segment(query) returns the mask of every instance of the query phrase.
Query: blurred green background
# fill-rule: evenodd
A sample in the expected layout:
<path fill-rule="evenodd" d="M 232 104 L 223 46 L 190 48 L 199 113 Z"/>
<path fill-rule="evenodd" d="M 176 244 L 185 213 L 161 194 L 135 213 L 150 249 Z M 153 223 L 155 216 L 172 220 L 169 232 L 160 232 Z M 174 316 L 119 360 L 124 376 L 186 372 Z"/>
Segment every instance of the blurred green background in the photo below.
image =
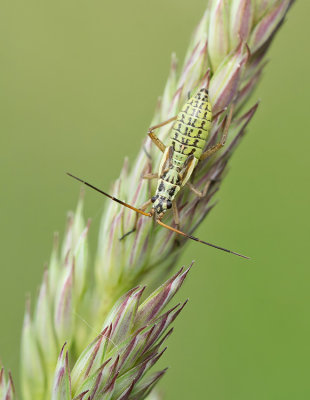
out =
<path fill-rule="evenodd" d="M 26 292 L 36 295 L 44 264 L 49 258 L 54 230 L 59 230 L 63 235 L 66 212 L 76 206 L 79 186 L 63 174 L 67 169 L 107 188 L 117 176 L 126 155 L 133 159 L 150 123 L 157 97 L 162 91 L 167 76 L 172 50 L 182 60 L 192 31 L 204 10 L 206 1 L 169 0 L 120 2 L 68 0 L 41 1 L 2 0 L 0 19 L 0 55 L 1 193 L 0 358 L 18 381 L 19 340 Z M 220 202 L 197 233 L 200 237 L 253 256 L 250 263 L 191 242 L 179 263 L 188 265 L 193 258 L 197 262 L 179 296 L 191 300 L 176 324 L 176 329 L 162 364 L 172 366 L 161 384 L 167 399 L 199 398 L 217 400 L 310 399 L 309 366 L 310 355 L 309 236 L 309 92 L 310 88 L 309 71 L 310 2 L 296 2 L 269 53 L 270 62 L 255 97 L 261 99 L 260 107 L 249 127 L 248 134 L 233 158 L 230 171 L 218 196 Z M 92 249 L 96 247 L 96 235 L 103 199 L 89 190 L 86 195 L 85 215 L 94 219 L 90 236 Z"/>

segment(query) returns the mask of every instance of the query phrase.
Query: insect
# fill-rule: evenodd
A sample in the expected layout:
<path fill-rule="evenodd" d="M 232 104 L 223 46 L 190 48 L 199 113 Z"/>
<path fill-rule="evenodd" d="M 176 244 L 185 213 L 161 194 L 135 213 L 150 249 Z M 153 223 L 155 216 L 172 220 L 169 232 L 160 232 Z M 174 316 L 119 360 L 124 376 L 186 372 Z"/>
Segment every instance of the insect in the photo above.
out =
<path fill-rule="evenodd" d="M 210 156 L 223 147 L 226 141 L 228 130 L 232 115 L 233 109 L 231 109 L 225 124 L 223 135 L 219 143 L 204 151 L 211 126 L 212 115 L 211 106 L 208 95 L 208 91 L 204 86 L 185 103 L 178 115 L 150 128 L 148 134 L 150 138 L 163 154 L 159 168 L 158 174 L 148 174 L 143 177 L 146 179 L 158 179 L 157 189 L 155 195 L 139 208 L 137 208 L 114 197 L 83 180 L 69 173 L 68 175 L 124 206 L 138 213 L 148 217 L 153 217 L 158 224 L 180 235 L 204 244 L 244 258 L 249 258 L 243 255 L 213 244 L 209 243 L 187 234 L 179 230 L 180 221 L 177 207 L 175 199 L 180 190 L 186 186 L 198 196 L 202 198 L 206 195 L 210 182 L 209 181 L 201 193 L 188 181 L 199 161 L 203 160 Z M 167 146 L 158 138 L 154 131 L 159 128 L 172 122 L 175 121 L 172 128 L 169 141 Z M 172 227 L 161 221 L 166 212 L 172 208 L 176 227 Z M 152 204 L 151 210 L 147 213 L 146 209 Z M 135 226 L 134 229 L 127 233 L 124 237 L 135 230 Z"/>

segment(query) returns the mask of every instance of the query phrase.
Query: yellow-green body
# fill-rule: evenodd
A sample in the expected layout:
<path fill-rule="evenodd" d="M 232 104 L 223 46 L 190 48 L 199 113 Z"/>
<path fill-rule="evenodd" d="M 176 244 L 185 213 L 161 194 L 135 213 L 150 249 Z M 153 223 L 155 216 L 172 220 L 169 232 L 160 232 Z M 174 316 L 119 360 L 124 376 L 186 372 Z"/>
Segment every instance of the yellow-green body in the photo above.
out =
<path fill-rule="evenodd" d="M 159 169 L 157 190 L 155 195 L 152 199 L 153 203 L 153 208 L 157 214 L 163 213 L 172 206 L 172 202 L 182 187 L 187 183 L 201 156 L 205 148 L 211 125 L 212 114 L 207 89 L 202 88 L 192 97 L 188 100 L 179 113 L 171 131 L 169 142 L 163 155 Z"/>

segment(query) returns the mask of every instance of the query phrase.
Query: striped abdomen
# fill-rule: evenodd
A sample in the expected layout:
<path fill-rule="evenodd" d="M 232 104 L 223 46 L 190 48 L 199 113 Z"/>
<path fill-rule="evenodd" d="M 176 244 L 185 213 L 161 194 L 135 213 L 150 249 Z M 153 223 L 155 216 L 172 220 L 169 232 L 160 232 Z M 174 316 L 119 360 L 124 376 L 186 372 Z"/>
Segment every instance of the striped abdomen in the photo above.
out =
<path fill-rule="evenodd" d="M 212 115 L 207 90 L 203 88 L 186 103 L 178 115 L 177 119 L 173 126 L 170 137 L 170 141 L 167 146 L 173 146 L 175 162 L 183 164 L 189 155 L 193 154 L 198 161 L 205 147 L 211 124 Z"/>

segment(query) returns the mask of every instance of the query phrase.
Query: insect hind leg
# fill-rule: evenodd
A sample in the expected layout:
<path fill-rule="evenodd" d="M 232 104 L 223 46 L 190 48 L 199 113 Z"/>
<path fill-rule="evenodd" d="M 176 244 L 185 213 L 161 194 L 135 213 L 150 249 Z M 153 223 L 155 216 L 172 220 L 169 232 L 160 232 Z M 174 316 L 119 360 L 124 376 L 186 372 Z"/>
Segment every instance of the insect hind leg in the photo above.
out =
<path fill-rule="evenodd" d="M 219 143 L 206 150 L 200 157 L 200 161 L 201 161 L 209 157 L 213 154 L 217 152 L 219 150 L 224 146 L 226 142 L 231 121 L 235 107 L 234 104 L 233 104 L 230 109 L 227 119 L 225 123 L 224 130 L 223 134 Z"/>

